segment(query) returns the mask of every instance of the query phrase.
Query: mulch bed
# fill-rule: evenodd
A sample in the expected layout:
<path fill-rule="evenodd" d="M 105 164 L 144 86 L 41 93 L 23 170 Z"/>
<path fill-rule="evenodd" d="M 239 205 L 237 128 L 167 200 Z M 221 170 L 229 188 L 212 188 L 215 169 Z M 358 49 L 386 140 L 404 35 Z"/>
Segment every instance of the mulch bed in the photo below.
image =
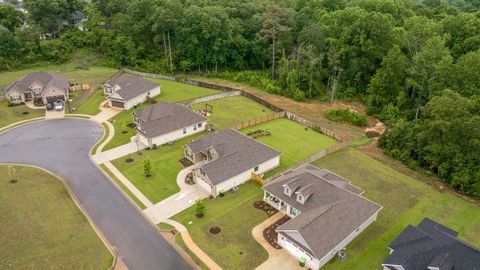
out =
<path fill-rule="evenodd" d="M 263 201 L 255 201 L 253 205 L 256 208 L 262 210 L 267 213 L 268 216 L 270 217 L 277 213 L 278 211 L 278 210 L 274 208 L 274 207 Z"/>
<path fill-rule="evenodd" d="M 129 133 L 127 132 L 129 131 L 124 130 L 120 133 L 125 134 Z"/>
<path fill-rule="evenodd" d="M 282 248 L 277 242 L 278 233 L 274 230 L 276 229 L 283 224 L 290 220 L 291 218 L 285 215 L 285 216 L 281 218 L 271 225 L 269 227 L 265 228 L 263 232 L 263 236 L 272 247 L 276 249 L 282 249 Z"/>
<path fill-rule="evenodd" d="M 195 215 L 197 219 L 198 217 L 200 219 L 204 217 L 204 214 L 200 213 L 196 213 Z"/>
<path fill-rule="evenodd" d="M 28 115 L 30 113 L 28 111 L 24 111 L 23 113 L 22 111 L 22 115 Z"/>
<path fill-rule="evenodd" d="M 217 234 L 221 232 L 221 229 L 218 227 L 211 227 L 209 230 L 210 233 L 213 234 Z"/>
<path fill-rule="evenodd" d="M 194 164 L 189 160 L 185 158 L 180 159 L 179 161 L 182 165 L 185 168 L 190 166 Z"/>
<path fill-rule="evenodd" d="M 132 129 L 136 127 L 136 124 L 134 123 L 131 123 L 127 124 L 127 127 L 132 128 Z"/>
<path fill-rule="evenodd" d="M 132 163 L 134 160 L 135 159 L 129 158 L 128 158 L 124 161 L 127 163 Z"/>
<path fill-rule="evenodd" d="M 191 185 L 195 184 L 194 180 L 193 179 L 193 173 L 189 173 L 189 175 L 188 173 L 185 179 L 185 183 L 189 185 Z"/>

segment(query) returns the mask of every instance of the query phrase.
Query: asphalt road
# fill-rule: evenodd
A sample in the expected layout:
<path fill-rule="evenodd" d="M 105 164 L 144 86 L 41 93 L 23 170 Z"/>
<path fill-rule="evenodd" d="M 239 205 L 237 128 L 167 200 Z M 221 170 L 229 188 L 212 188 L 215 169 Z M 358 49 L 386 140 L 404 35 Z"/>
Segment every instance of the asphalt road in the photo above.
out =
<path fill-rule="evenodd" d="M 155 229 L 145 218 L 104 175 L 90 160 L 88 155 L 91 148 L 103 135 L 102 128 L 91 121 L 79 119 L 61 119 L 36 122 L 21 126 L 0 135 L 0 163 L 14 163 L 34 165 L 51 171 L 65 179 L 78 200 L 95 224 L 105 236 L 111 245 L 117 249 L 119 255 L 131 270 L 144 270 L 171 269 L 180 270 L 193 268 L 181 256 Z"/>

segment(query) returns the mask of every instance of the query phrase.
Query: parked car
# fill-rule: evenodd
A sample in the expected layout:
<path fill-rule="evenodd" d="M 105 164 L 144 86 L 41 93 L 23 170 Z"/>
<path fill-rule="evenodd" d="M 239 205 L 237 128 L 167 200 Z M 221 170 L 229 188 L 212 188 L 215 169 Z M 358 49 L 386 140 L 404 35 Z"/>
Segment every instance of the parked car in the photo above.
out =
<path fill-rule="evenodd" d="M 62 100 L 56 100 L 58 101 L 54 102 L 54 107 L 55 111 L 62 111 L 64 108 L 64 104 Z"/>
<path fill-rule="evenodd" d="M 47 103 L 46 106 L 46 110 L 51 111 L 49 110 L 53 110 L 53 107 L 51 103 Z"/>

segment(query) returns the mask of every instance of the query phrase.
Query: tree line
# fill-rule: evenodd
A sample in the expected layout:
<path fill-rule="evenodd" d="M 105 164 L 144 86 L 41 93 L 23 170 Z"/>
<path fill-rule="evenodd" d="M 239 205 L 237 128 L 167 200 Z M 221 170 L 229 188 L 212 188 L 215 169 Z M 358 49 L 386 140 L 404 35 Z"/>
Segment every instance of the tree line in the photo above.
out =
<path fill-rule="evenodd" d="M 87 2 L 76 0 L 25 0 L 24 4 L 29 14 L 20 14 L 7 5 L 0 6 L 0 22 L 7 30 L 0 30 L 0 69 L 14 68 L 26 63 L 68 61 L 75 49 L 87 48 L 103 55 L 110 66 L 126 66 L 157 73 L 195 72 L 236 79 L 255 84 L 269 92 L 290 97 L 296 100 L 319 99 L 332 102 L 337 99 L 358 100 L 368 105 L 368 112 L 387 123 L 388 129 L 380 141 L 380 146 L 390 155 L 414 167 L 423 168 L 447 182 L 461 192 L 480 199 L 480 74 L 480 0 L 263 0 L 254 1 L 242 0 L 94 0 Z M 68 19 L 72 11 L 80 9 L 86 14 L 85 31 L 59 28 L 57 22 Z M 39 32 L 57 34 L 59 39 L 44 41 L 39 39 Z M 29 28 L 21 27 L 24 21 L 28 22 Z"/>

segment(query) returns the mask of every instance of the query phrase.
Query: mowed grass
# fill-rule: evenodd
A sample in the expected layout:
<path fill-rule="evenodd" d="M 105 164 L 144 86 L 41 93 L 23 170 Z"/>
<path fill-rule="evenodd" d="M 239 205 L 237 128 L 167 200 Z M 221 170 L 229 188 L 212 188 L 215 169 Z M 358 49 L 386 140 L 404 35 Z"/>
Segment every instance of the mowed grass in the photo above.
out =
<path fill-rule="evenodd" d="M 241 96 L 235 96 L 215 100 L 207 102 L 195 104 L 191 106 L 193 110 L 199 111 L 205 109 L 205 104 L 210 104 L 213 108 L 213 114 L 208 117 L 208 122 L 214 126 L 217 130 L 221 130 L 232 127 L 237 124 L 265 115 L 272 114 L 273 111 L 258 103 L 248 98 Z"/>
<path fill-rule="evenodd" d="M 39 109 L 37 110 L 31 109 L 24 105 L 21 105 L 9 107 L 8 105 L 8 101 L 4 100 L 5 101 L 0 101 L 0 128 L 1 128 L 14 123 L 34 118 L 41 117 L 45 116 L 45 109 Z M 22 114 L 26 112 L 29 114 Z"/>
<path fill-rule="evenodd" d="M 112 164 L 140 190 L 152 203 L 156 203 L 180 191 L 180 189 L 176 183 L 176 178 L 178 174 L 184 167 L 178 162 L 183 156 L 183 146 L 189 143 L 193 139 L 206 133 L 199 133 L 175 142 L 172 146 L 163 145 L 151 150 L 145 150 L 141 151 L 142 155 L 135 153 L 112 161 Z M 150 159 L 152 167 L 151 178 L 144 177 L 144 161 L 146 158 Z M 135 159 L 130 164 L 124 161 L 129 158 Z"/>
<path fill-rule="evenodd" d="M 93 116 L 101 112 L 99 108 L 100 103 L 106 100 L 106 98 L 103 93 L 103 89 L 98 89 L 93 92 L 93 93 L 89 98 L 74 111 L 70 113 L 77 114 L 82 114 L 91 115 Z"/>
<path fill-rule="evenodd" d="M 250 181 L 239 186 L 239 193 L 227 192 L 224 197 L 218 197 L 214 199 L 207 200 L 205 216 L 201 219 L 195 218 L 195 207 L 191 207 L 176 215 L 172 219 L 182 223 L 188 230 L 194 242 L 218 264 L 224 269 L 254 269 L 268 258 L 268 253 L 253 237 L 251 233 L 252 229 L 268 217 L 266 213 L 253 207 L 253 203 L 258 200 L 262 200 L 263 194 L 260 188 L 256 183 Z M 210 227 L 220 227 L 221 233 L 214 235 L 209 232 Z"/>
<path fill-rule="evenodd" d="M 118 70 L 110 68 L 98 66 L 94 66 L 86 68 L 80 68 L 71 62 L 66 64 L 56 65 L 44 65 L 36 66 L 16 71 L 12 71 L 0 72 L 0 87 L 5 87 L 25 75 L 34 72 L 50 72 L 62 75 L 68 78 L 73 82 L 80 83 L 102 83 L 116 72 Z"/>
<path fill-rule="evenodd" d="M 307 130 L 301 125 L 296 122 L 283 118 L 267 122 L 241 130 L 242 133 L 246 134 L 250 131 L 259 130 L 264 130 L 269 129 L 271 134 L 270 136 L 261 136 L 258 140 L 282 153 L 280 160 L 280 166 L 272 171 L 266 174 L 266 178 L 277 172 L 282 171 L 295 165 L 314 154 L 328 147 L 338 143 L 336 140 L 308 128 Z"/>
<path fill-rule="evenodd" d="M 196 98 L 220 93 L 220 91 L 206 88 L 188 85 L 186 84 L 151 78 L 145 78 L 161 85 L 161 94 L 154 99 L 158 101 L 165 101 L 173 103 Z M 136 110 L 138 110 L 151 105 L 146 103 L 137 108 L 126 111 L 123 111 L 112 118 L 111 121 L 115 128 L 115 135 L 109 143 L 104 148 L 104 150 L 108 150 L 130 142 L 130 138 L 135 135 L 135 130 L 126 126 L 133 121 L 131 114 Z"/>
<path fill-rule="evenodd" d="M 389 254 L 388 246 L 408 224 L 417 225 L 423 218 L 428 217 L 455 230 L 459 231 L 459 238 L 480 247 L 480 207 L 447 193 L 442 193 L 423 182 L 412 178 L 364 154 L 353 148 L 348 148 L 329 155 L 315 162 L 316 166 L 328 169 L 351 180 L 353 184 L 358 186 L 365 190 L 363 196 L 376 202 L 384 207 L 379 214 L 377 222 L 373 224 L 350 244 L 346 249 L 347 260 L 341 264 L 336 258 L 325 266 L 326 270 L 349 269 L 382 269 L 381 264 Z"/>
<path fill-rule="evenodd" d="M 74 202 L 61 181 L 41 170 L 27 167 L 16 167 L 16 184 L 9 183 L 8 166 L 0 166 L 0 211 L 1 215 L 0 224 L 0 252 L 1 256 L 0 269 L 105 269 L 110 268 L 113 257 L 93 229 L 86 218 Z"/>

